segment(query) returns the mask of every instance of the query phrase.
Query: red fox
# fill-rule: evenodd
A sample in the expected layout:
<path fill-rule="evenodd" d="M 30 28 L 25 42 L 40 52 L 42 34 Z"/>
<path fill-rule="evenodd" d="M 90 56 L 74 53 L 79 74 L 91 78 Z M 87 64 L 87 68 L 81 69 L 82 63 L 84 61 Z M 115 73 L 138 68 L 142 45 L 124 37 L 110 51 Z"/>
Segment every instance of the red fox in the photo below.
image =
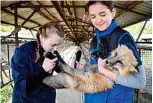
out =
<path fill-rule="evenodd" d="M 106 90 L 113 87 L 114 83 L 114 82 L 104 75 L 99 72 L 96 65 L 94 66 L 90 66 L 89 68 L 89 72 L 83 72 L 75 69 L 67 65 L 68 64 L 59 63 L 59 66 L 62 71 L 62 73 L 60 73 L 57 75 L 53 76 L 49 76 L 43 79 L 43 83 L 44 83 L 49 86 L 58 89 L 66 88 L 70 89 L 74 89 L 85 93 L 93 93 Z M 113 51 L 112 52 L 112 56 L 105 59 L 106 63 L 105 68 L 119 75 L 123 76 L 132 75 L 132 74 L 137 72 L 136 66 L 138 64 L 136 59 L 132 52 L 129 48 L 124 45 L 120 45 Z"/>

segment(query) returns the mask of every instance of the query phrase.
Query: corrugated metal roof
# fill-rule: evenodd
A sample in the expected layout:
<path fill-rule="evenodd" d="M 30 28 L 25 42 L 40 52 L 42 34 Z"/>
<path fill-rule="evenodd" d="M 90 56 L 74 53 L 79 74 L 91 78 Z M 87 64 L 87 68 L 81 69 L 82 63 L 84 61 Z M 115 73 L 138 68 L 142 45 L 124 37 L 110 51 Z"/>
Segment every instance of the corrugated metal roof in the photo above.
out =
<path fill-rule="evenodd" d="M 88 40 L 93 37 L 93 28 L 90 22 L 83 21 L 83 17 L 85 13 L 85 5 L 87 1 L 1 1 L 1 22 L 2 24 L 6 24 L 15 25 L 14 19 L 15 15 L 14 11 L 16 7 L 17 8 L 18 14 L 17 13 L 18 19 L 18 25 L 25 28 L 34 30 L 38 30 L 39 26 L 46 24 L 47 22 L 54 21 L 60 22 L 60 23 L 65 29 L 66 34 L 64 35 L 68 35 L 65 37 L 70 41 L 76 42 L 78 41 L 82 42 L 86 40 Z M 140 1 L 136 0 L 138 1 L 116 1 L 114 2 L 117 12 L 116 18 L 118 22 L 121 27 L 125 27 L 131 25 L 132 25 L 141 21 L 147 20 L 151 18 L 152 18 L 152 1 Z M 33 13 L 32 17 L 27 21 L 26 22 L 27 18 Z M 73 33 L 69 31 L 73 30 Z M 33 11 L 37 10 L 35 13 Z"/>

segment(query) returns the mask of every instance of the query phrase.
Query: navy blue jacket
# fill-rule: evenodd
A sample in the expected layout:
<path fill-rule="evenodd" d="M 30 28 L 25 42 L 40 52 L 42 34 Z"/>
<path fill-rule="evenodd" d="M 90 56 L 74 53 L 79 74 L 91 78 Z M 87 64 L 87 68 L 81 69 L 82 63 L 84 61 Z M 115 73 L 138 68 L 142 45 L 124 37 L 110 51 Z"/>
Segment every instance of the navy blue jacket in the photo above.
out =
<path fill-rule="evenodd" d="M 56 93 L 55 89 L 51 88 L 42 83 L 42 79 L 51 74 L 48 73 L 43 70 L 42 65 L 44 59 L 43 54 L 44 51 L 42 49 L 40 52 L 40 60 L 36 63 L 33 62 L 36 56 L 36 41 L 31 41 L 33 42 L 29 42 L 22 45 L 18 48 L 15 49 L 14 54 L 11 60 L 11 64 L 12 72 L 13 79 L 15 84 L 13 90 L 12 103 L 55 103 Z"/>
<path fill-rule="evenodd" d="M 133 88 L 127 87 L 119 84 L 115 84 L 112 89 L 109 89 L 109 90 L 96 93 L 92 93 L 92 94 L 89 93 L 85 93 L 84 96 L 84 103 L 132 103 L 132 100 L 134 92 L 135 89 Z M 121 35 L 121 36 L 117 42 L 117 44 L 123 44 L 130 48 L 133 52 L 138 61 L 139 66 L 140 65 L 142 64 L 139 54 L 137 50 L 133 39 L 128 32 L 125 32 L 125 33 Z M 100 47 L 100 38 L 108 35 L 111 35 L 114 30 L 118 27 L 116 20 L 114 19 L 109 27 L 104 31 L 100 31 L 97 29 L 95 30 L 97 39 L 97 48 L 95 48 L 96 52 Z M 110 53 L 108 52 L 107 56 L 109 56 Z M 106 48 L 111 48 L 109 47 L 108 47 Z M 111 40 L 110 42 L 112 43 Z M 91 50 L 93 51 L 92 48 Z M 97 64 L 96 62 L 95 64 Z"/>

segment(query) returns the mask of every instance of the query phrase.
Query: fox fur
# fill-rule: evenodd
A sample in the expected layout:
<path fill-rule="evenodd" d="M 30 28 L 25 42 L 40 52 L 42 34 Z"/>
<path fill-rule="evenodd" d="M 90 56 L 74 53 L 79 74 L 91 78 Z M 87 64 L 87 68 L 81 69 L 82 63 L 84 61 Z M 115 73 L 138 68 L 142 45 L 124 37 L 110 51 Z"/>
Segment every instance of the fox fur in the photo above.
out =
<path fill-rule="evenodd" d="M 49 76 L 43 79 L 43 83 L 44 83 L 49 86 L 58 89 L 66 88 L 70 89 L 74 89 L 85 93 L 93 93 L 106 90 L 112 88 L 114 84 L 114 82 L 104 75 L 102 73 L 98 72 L 97 66 L 89 66 L 89 71 L 87 72 L 83 72 L 71 67 L 66 64 L 63 64 L 59 62 L 59 66 L 62 71 L 62 72 L 54 76 Z M 129 48 L 124 45 L 119 45 L 116 49 L 112 51 L 112 56 L 107 58 L 106 58 L 105 62 L 106 60 L 105 68 L 117 74 L 118 75 L 124 76 L 131 75 L 134 73 L 137 73 L 137 71 L 136 67 L 138 63 L 133 53 Z"/>

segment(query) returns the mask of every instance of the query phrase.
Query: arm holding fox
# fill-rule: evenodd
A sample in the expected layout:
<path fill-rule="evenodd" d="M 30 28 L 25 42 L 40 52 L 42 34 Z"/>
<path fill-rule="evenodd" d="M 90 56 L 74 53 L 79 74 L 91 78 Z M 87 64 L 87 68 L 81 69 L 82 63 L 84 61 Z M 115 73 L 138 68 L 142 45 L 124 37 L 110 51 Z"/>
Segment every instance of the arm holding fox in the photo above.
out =
<path fill-rule="evenodd" d="M 141 88 L 145 88 L 146 84 L 146 76 L 143 61 L 142 63 L 141 57 L 137 50 L 137 49 L 131 41 L 135 42 L 134 41 L 134 39 L 128 35 L 124 34 L 122 38 L 120 39 L 119 44 L 123 44 L 130 48 L 133 52 L 133 53 L 135 56 L 137 60 L 138 64 L 137 69 L 138 69 L 138 73 L 136 73 L 133 75 L 131 75 L 127 77 L 123 77 L 117 76 L 116 81 L 116 83 L 124 85 L 130 87 L 139 89 Z"/>
<path fill-rule="evenodd" d="M 114 73 L 110 71 L 109 71 L 102 66 L 99 66 L 99 63 L 102 62 L 102 59 L 99 59 L 98 62 L 99 62 L 98 65 L 99 67 L 98 68 L 100 73 L 104 74 L 106 76 L 110 79 L 114 81 L 116 82 L 114 83 L 120 84 L 125 86 L 139 89 L 141 88 L 145 88 L 146 82 L 145 73 L 143 65 L 141 65 L 138 67 L 139 71 L 139 72 L 134 74 L 134 75 L 125 76 L 121 76 Z"/>
<path fill-rule="evenodd" d="M 108 70 L 104 68 L 105 62 L 105 60 L 101 59 L 100 57 L 98 60 L 98 68 L 99 72 L 103 74 L 109 78 L 110 79 L 114 81 L 116 81 L 116 79 L 117 75 L 111 71 Z"/>
<path fill-rule="evenodd" d="M 146 82 L 145 72 L 144 67 L 145 66 L 141 65 L 139 67 L 138 65 L 139 72 L 133 75 L 125 76 L 126 77 L 121 76 L 117 75 L 119 76 L 116 76 L 116 81 L 114 81 L 118 84 L 119 84 L 130 87 L 139 89 L 142 88 L 142 89 L 145 88 Z"/>
<path fill-rule="evenodd" d="M 103 60 L 99 59 L 98 62 L 98 68 L 100 73 L 102 73 L 109 78 L 114 81 L 118 84 L 124 85 L 125 86 L 139 89 L 140 88 L 145 88 L 146 82 L 146 77 L 144 67 L 139 55 L 136 49 L 132 43 L 131 42 L 132 39 L 128 36 L 130 35 L 124 35 L 121 39 L 119 43 L 119 44 L 123 44 L 129 47 L 133 52 L 138 62 L 138 73 L 133 74 L 135 75 L 123 76 L 117 75 L 114 73 L 103 68 L 105 67 L 103 66 L 104 64 Z"/>

